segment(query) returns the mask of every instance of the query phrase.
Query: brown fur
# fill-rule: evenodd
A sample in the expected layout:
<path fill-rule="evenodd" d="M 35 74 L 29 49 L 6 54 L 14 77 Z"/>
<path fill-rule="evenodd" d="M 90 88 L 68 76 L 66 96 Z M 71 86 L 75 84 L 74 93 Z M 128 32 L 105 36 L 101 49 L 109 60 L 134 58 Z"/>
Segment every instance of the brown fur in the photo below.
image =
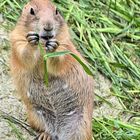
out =
<path fill-rule="evenodd" d="M 50 94 L 55 91 L 50 92 L 51 89 L 55 90 L 56 85 L 56 89 L 61 88 L 64 86 L 63 81 L 68 85 L 68 89 L 66 86 L 67 93 L 69 97 L 71 95 L 76 97 L 78 108 L 81 106 L 83 108 L 81 114 L 82 112 L 82 119 L 77 126 L 76 123 L 77 131 L 72 133 L 74 134 L 66 140 L 92 140 L 91 119 L 92 121 L 92 106 L 93 82 L 92 78 L 85 73 L 80 65 L 76 60 L 69 55 L 49 59 L 47 63 L 48 68 L 49 78 L 50 79 L 48 88 L 43 84 L 44 68 L 43 59 L 40 54 L 40 52 L 36 45 L 33 46 L 27 41 L 26 36 L 28 32 L 34 30 L 34 25 L 30 24 L 37 21 L 33 17 L 29 17 L 29 10 L 31 6 L 35 6 L 38 13 L 37 17 L 43 17 L 38 20 L 42 23 L 39 27 L 44 26 L 46 22 L 50 22 L 56 24 L 56 19 L 60 23 L 59 28 L 55 37 L 61 45 L 55 51 L 60 51 L 69 50 L 77 55 L 84 61 L 85 61 L 80 54 L 75 48 L 72 42 L 71 42 L 66 23 L 59 16 L 59 20 L 54 18 L 52 13 L 55 9 L 52 3 L 48 0 L 31 0 L 25 7 L 19 20 L 14 30 L 11 34 L 10 40 L 12 48 L 11 59 L 11 70 L 12 74 L 17 90 L 21 97 L 27 108 L 28 118 L 30 124 L 33 128 L 38 129 L 42 131 L 46 131 L 46 127 L 42 117 L 39 116 L 35 107 L 36 106 L 42 104 L 44 107 L 48 105 L 42 103 L 48 99 L 51 105 L 55 108 L 54 103 L 50 101 L 53 97 L 55 102 L 57 99 Z M 58 95 L 58 100 L 63 99 L 62 94 Z M 33 95 L 29 96 L 28 93 L 30 89 L 33 93 Z M 67 136 L 63 138 L 61 134 L 59 140 L 64 140 Z M 58 81 L 55 86 L 53 83 L 56 78 L 56 82 L 58 77 Z M 69 88 L 73 90 L 76 93 L 69 92 Z M 59 80 L 62 80 L 61 85 L 59 85 Z M 46 132 L 52 135 L 50 128 L 48 128 L 51 132 Z M 68 128 L 68 125 L 63 128 Z M 77 113 L 76 118 L 79 116 Z M 60 129 L 61 133 L 61 128 L 57 127 Z"/>

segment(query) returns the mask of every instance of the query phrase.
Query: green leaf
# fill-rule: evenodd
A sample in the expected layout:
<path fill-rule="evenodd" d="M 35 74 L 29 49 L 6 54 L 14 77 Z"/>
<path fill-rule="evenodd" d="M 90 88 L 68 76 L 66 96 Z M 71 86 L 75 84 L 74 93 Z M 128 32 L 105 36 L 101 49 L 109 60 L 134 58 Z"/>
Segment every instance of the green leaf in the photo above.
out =
<path fill-rule="evenodd" d="M 48 58 L 57 57 L 64 55 L 69 54 L 79 62 L 87 74 L 93 76 L 93 73 L 87 64 L 86 64 L 75 54 L 70 51 L 63 51 L 62 52 L 58 52 L 46 53 L 48 54 L 44 55 L 44 59 L 47 60 Z"/>
<path fill-rule="evenodd" d="M 63 55 L 70 54 L 70 51 L 62 51 L 60 52 L 56 52 L 46 53 L 44 56 L 45 61 L 47 58 L 58 57 Z"/>

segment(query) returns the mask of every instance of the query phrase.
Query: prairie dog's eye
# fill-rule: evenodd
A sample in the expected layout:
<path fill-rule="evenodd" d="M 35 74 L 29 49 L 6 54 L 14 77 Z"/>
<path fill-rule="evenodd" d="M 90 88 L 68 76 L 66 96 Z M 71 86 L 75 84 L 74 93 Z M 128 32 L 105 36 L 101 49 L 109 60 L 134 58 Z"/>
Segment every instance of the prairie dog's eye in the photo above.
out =
<path fill-rule="evenodd" d="M 30 10 L 30 14 L 33 15 L 35 15 L 34 9 L 32 7 Z"/>
<path fill-rule="evenodd" d="M 56 14 L 57 16 L 59 12 L 57 8 L 56 9 Z"/>

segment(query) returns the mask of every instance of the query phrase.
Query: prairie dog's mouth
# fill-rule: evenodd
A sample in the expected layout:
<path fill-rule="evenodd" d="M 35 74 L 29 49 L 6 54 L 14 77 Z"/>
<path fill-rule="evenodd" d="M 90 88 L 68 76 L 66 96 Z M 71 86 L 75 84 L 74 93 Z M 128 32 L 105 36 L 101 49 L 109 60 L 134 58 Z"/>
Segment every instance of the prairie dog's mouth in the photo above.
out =
<path fill-rule="evenodd" d="M 54 37 L 54 35 L 49 36 L 45 36 L 43 35 L 39 37 L 43 38 L 41 39 L 48 40 Z"/>
<path fill-rule="evenodd" d="M 43 31 L 39 33 L 40 38 L 45 40 L 49 40 L 50 39 L 55 37 L 53 36 L 55 36 L 53 31 L 47 31 L 49 32 Z"/>

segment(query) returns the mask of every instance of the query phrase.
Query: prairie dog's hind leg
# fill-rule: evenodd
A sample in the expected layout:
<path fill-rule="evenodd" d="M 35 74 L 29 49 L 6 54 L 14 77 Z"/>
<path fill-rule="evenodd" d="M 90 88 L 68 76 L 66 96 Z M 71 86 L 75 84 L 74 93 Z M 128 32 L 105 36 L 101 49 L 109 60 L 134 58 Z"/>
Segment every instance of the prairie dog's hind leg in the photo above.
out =
<path fill-rule="evenodd" d="M 45 132 L 45 125 L 44 125 L 42 120 L 38 114 L 36 113 L 38 112 L 31 110 L 33 111 L 28 111 L 28 121 L 31 127 L 35 130 L 39 132 L 39 136 L 38 134 L 34 139 L 35 140 L 51 140 L 51 138 L 49 134 Z"/>
<path fill-rule="evenodd" d="M 41 132 L 45 131 L 45 125 L 44 125 L 42 120 L 39 116 L 36 111 L 32 110 L 28 110 L 30 111 L 27 110 L 28 119 L 28 122 L 33 129 L 37 131 Z"/>

